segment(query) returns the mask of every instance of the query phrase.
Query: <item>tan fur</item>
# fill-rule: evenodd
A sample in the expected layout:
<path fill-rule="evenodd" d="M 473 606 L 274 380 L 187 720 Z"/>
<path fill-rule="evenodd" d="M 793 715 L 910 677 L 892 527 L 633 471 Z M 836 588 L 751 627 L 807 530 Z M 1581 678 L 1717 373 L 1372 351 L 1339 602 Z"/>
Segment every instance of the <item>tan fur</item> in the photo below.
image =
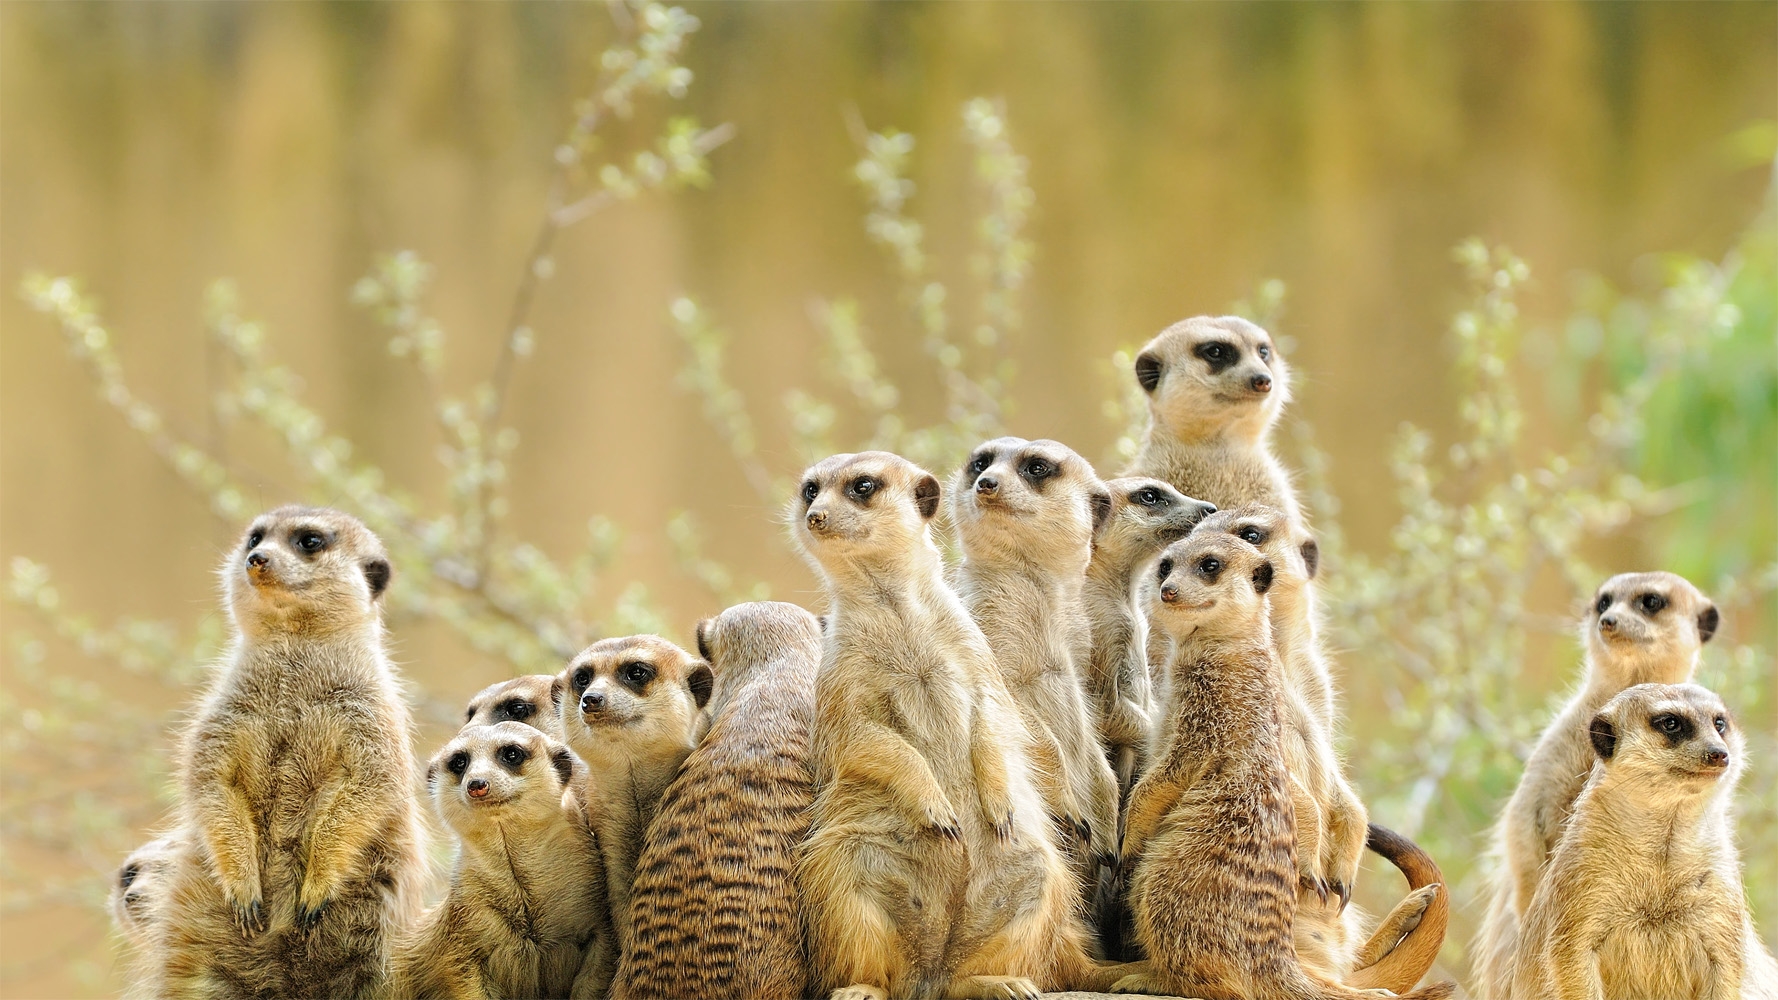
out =
<path fill-rule="evenodd" d="M 713 679 L 708 664 L 659 636 L 641 635 L 603 639 L 574 656 L 558 678 L 561 717 L 568 744 L 587 766 L 585 799 L 603 856 L 612 924 L 621 953 L 630 947 L 630 891 L 636 862 L 664 791 L 702 735 L 707 720 L 701 710 L 709 699 Z"/>
<path fill-rule="evenodd" d="M 737 605 L 697 626 L 699 652 L 716 673 L 709 732 L 666 790 L 638 861 L 631 896 L 631 940 L 611 992 L 624 1000 L 672 1000 L 689 997 L 745 997 L 754 1000 L 794 1000 L 808 995 L 809 970 L 805 952 L 802 908 L 794 882 L 795 857 L 808 829 L 814 782 L 807 757 L 814 712 L 816 674 L 821 658 L 821 627 L 813 615 L 795 605 L 767 602 Z"/>
<path fill-rule="evenodd" d="M 1641 683 L 1683 684 L 1693 677 L 1702 645 L 1715 630 L 1718 614 L 1713 604 L 1684 578 L 1665 572 L 1620 574 L 1606 581 L 1596 593 L 1580 628 L 1586 653 L 1582 686 L 1545 731 L 1527 761 L 1524 774 L 1493 835 L 1497 867 L 1492 875 L 1489 906 L 1475 947 L 1479 969 L 1478 996 L 1510 998 L 1518 932 L 1541 873 L 1562 833 L 1575 799 L 1587 779 L 1593 757 L 1586 735 L 1588 720 L 1622 690 Z M 1658 596 L 1666 605 L 1651 615 L 1639 604 L 1647 594 Z"/>
<path fill-rule="evenodd" d="M 1657 997 L 1663 1000 L 1714 1000 L 1773 995 L 1772 958 L 1759 943 L 1749 918 L 1729 813 L 1733 787 L 1743 766 L 1744 742 L 1718 696 L 1696 685 L 1640 684 L 1615 696 L 1583 728 L 1598 756 L 1524 916 L 1512 996 L 1568 999 Z"/>
<path fill-rule="evenodd" d="M 1281 743 L 1280 701 L 1284 693 L 1282 668 L 1272 648 L 1265 593 L 1273 583 L 1274 567 L 1258 549 L 1233 535 L 1207 531 L 1200 530 L 1167 548 L 1157 565 L 1158 601 L 1151 607 L 1151 623 L 1172 638 L 1170 715 L 1174 717 L 1169 745 L 1132 792 L 1123 851 L 1124 870 L 1133 872 L 1131 898 L 1138 938 L 1149 957 L 1115 985 L 1116 991 L 1249 1000 L 1382 996 L 1388 993 L 1353 990 L 1304 971 L 1295 954 L 1293 924 L 1298 899 L 1293 814 Z M 1448 997 L 1455 985 L 1444 982 L 1407 995 L 1417 997 Z"/>
<path fill-rule="evenodd" d="M 1079 904 L 1089 897 L 1100 866 L 1115 863 L 1118 801 L 1117 779 L 1097 740 L 1081 677 L 1092 638 L 1082 591 L 1095 535 L 1110 512 L 1111 497 L 1084 458 L 1057 442 L 1004 437 L 979 445 L 957 475 L 951 494 L 951 512 L 964 558 L 955 575 L 956 591 L 985 636 L 1028 733 L 1043 750 L 1041 758 L 1055 780 L 1039 782 L 1047 808 L 1060 825 L 1058 840 L 1077 875 Z"/>
<path fill-rule="evenodd" d="M 385 653 L 379 599 L 390 572 L 381 542 L 355 518 L 327 509 L 283 507 L 257 518 L 221 570 L 233 638 L 212 686 L 183 736 L 177 770 L 182 796 L 180 825 L 191 834 L 175 858 L 152 926 L 157 965 L 146 984 L 151 992 L 182 997 L 289 996 L 366 996 L 384 975 L 390 932 L 413 918 L 424 870 L 409 717 L 393 667 Z"/>
<path fill-rule="evenodd" d="M 158 900 L 164 893 L 170 871 L 176 857 L 185 847 L 186 838 L 183 831 L 175 831 L 157 837 L 138 847 L 127 856 L 114 878 L 108 900 L 108 907 L 114 926 L 131 949 L 139 955 L 151 947 L 151 928 Z"/>
<path fill-rule="evenodd" d="M 1351 971 L 1339 977 L 1345 985 L 1359 989 L 1382 988 L 1401 993 L 1412 989 L 1436 963 L 1444 941 L 1449 920 L 1450 898 L 1441 871 L 1432 858 L 1406 837 L 1373 823 L 1368 826 L 1367 848 L 1390 861 L 1406 878 L 1409 891 L 1376 924 L 1369 937 L 1352 953 Z M 1361 931 L 1349 915 L 1345 924 L 1349 939 L 1356 941 Z M 1302 934 L 1297 932 L 1299 958 L 1303 957 Z M 1347 914 L 1357 913 L 1356 907 L 1348 907 Z"/>
<path fill-rule="evenodd" d="M 808 470 L 791 512 L 797 544 L 825 580 L 829 604 L 812 747 L 816 787 L 812 827 L 797 873 L 806 908 L 815 985 L 840 1000 L 910 996 L 1027 998 L 1044 989 L 1103 986 L 1086 954 L 1071 905 L 1070 876 L 1057 850 L 1024 753 L 1029 741 L 985 638 L 945 580 L 928 527 L 941 502 L 938 481 L 895 454 L 869 452 L 831 457 Z"/>
<path fill-rule="evenodd" d="M 599 848 L 577 789 L 585 767 L 564 745 L 522 722 L 467 726 L 433 758 L 426 776 L 438 816 L 457 838 L 458 850 L 447 894 L 396 947 L 391 978 L 394 996 L 422 998 L 603 997 L 614 958 Z"/>
<path fill-rule="evenodd" d="M 556 683 L 558 675 L 538 674 L 520 676 L 488 686 L 471 698 L 466 708 L 464 728 L 481 725 L 494 725 L 506 721 L 515 721 L 534 727 L 559 742 L 565 742 L 559 702 L 563 689 Z"/>

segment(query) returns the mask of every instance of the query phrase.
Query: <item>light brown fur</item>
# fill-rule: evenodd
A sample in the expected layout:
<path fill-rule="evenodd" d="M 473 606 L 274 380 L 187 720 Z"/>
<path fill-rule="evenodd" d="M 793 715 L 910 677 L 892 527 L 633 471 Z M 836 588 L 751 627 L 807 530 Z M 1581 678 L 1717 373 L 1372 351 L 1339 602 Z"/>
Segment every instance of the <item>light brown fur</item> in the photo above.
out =
<path fill-rule="evenodd" d="M 1691 681 L 1702 645 L 1713 635 L 1719 618 L 1714 605 L 1684 578 L 1665 572 L 1618 574 L 1600 585 L 1580 627 L 1586 656 L 1582 686 L 1544 732 L 1527 761 L 1523 777 L 1503 812 L 1493 838 L 1497 866 L 1492 876 L 1489 906 L 1475 949 L 1478 959 L 1478 995 L 1503 999 L 1510 996 L 1519 927 L 1533 897 L 1540 874 L 1560 838 L 1574 801 L 1587 779 L 1593 757 L 1586 733 L 1589 719 L 1624 689 L 1643 683 L 1677 684 Z M 1650 594 L 1665 604 L 1651 615 L 1641 603 Z"/>
<path fill-rule="evenodd" d="M 457 838 L 458 850 L 447 895 L 397 945 L 391 977 L 394 997 L 460 1000 L 515 997 L 603 997 L 615 958 L 598 846 L 577 788 L 585 767 L 564 745 L 522 722 L 467 726 L 434 757 L 426 775 L 438 816 Z"/>
<path fill-rule="evenodd" d="M 809 968 L 805 951 L 803 912 L 794 881 L 794 862 L 809 825 L 814 783 L 808 759 L 822 631 L 814 616 L 792 604 L 765 602 L 738 605 L 698 624 L 698 650 L 716 674 L 709 733 L 681 767 L 679 777 L 667 788 L 637 864 L 631 895 L 631 940 L 611 992 L 623 1000 L 676 1000 L 688 997 L 745 997 L 751 1000 L 794 1000 L 808 995 Z"/>
<path fill-rule="evenodd" d="M 152 946 L 151 928 L 158 900 L 164 893 L 171 868 L 177 856 L 185 847 L 186 838 L 182 831 L 175 831 L 157 837 L 138 847 L 127 856 L 115 876 L 108 899 L 108 907 L 114 926 L 129 947 L 139 955 Z"/>
<path fill-rule="evenodd" d="M 379 600 L 390 573 L 381 542 L 356 519 L 333 510 L 284 506 L 256 519 L 221 569 L 233 638 L 217 676 L 183 736 L 177 771 L 182 794 L 181 825 L 190 835 L 174 860 L 153 925 L 155 966 L 146 985 L 151 992 L 182 997 L 363 996 L 372 991 L 384 974 L 390 933 L 413 918 L 424 870 L 408 711 L 385 650 Z"/>
<path fill-rule="evenodd" d="M 471 698 L 466 708 L 464 728 L 480 725 L 494 725 L 506 721 L 515 721 L 534 727 L 559 742 L 565 742 L 559 703 L 563 690 L 556 682 L 559 675 L 537 674 L 520 676 L 490 685 Z"/>
<path fill-rule="evenodd" d="M 1658 997 L 1662 1000 L 1727 1000 L 1778 994 L 1778 967 L 1759 941 L 1748 914 L 1730 816 L 1732 790 L 1743 766 L 1744 742 L 1718 696 L 1696 685 L 1640 684 L 1615 696 L 1583 727 L 1598 757 L 1525 913 L 1511 995 L 1569 1000 Z"/>

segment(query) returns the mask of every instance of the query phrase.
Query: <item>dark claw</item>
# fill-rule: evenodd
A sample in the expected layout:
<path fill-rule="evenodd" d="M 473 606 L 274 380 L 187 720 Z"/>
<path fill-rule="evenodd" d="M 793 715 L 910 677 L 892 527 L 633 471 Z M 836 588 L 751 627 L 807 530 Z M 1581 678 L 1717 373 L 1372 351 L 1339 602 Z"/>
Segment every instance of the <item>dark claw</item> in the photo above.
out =
<path fill-rule="evenodd" d="M 993 826 L 997 839 L 1002 842 L 1006 842 L 1010 840 L 1013 830 L 1013 816 L 1009 813 L 994 822 Z"/>
<path fill-rule="evenodd" d="M 1329 893 L 1329 887 L 1325 880 L 1307 875 L 1303 875 L 1299 879 L 1301 887 L 1315 892 L 1322 903 L 1327 901 Z"/>
<path fill-rule="evenodd" d="M 1097 865 L 1103 869 L 1116 870 L 1119 863 L 1119 857 L 1116 853 L 1110 852 L 1101 852 L 1095 855 L 1094 859 Z"/>
<path fill-rule="evenodd" d="M 328 905 L 327 901 L 323 901 L 312 909 L 299 905 L 297 915 L 298 925 L 304 930 L 311 930 L 319 921 Z"/>
<path fill-rule="evenodd" d="M 1351 895 L 1351 887 L 1345 882 L 1338 880 L 1332 880 L 1329 885 L 1329 892 L 1340 897 L 1340 912 L 1344 910 L 1349 903 Z"/>
<path fill-rule="evenodd" d="M 244 907 L 238 903 L 232 904 L 234 921 L 243 938 L 249 938 L 265 929 L 265 925 L 262 902 L 256 899 Z"/>
<path fill-rule="evenodd" d="M 1083 842 L 1090 842 L 1091 838 L 1091 826 L 1090 821 L 1083 819 L 1077 819 L 1075 822 L 1075 828 L 1078 835 Z"/>

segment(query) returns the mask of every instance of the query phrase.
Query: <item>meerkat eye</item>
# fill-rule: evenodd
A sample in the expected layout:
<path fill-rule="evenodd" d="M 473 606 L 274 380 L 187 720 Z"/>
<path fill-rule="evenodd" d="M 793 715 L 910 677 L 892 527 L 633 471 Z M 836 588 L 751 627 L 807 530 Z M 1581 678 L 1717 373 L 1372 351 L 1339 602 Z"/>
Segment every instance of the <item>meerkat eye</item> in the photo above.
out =
<path fill-rule="evenodd" d="M 535 711 L 535 706 L 528 702 L 519 699 L 515 699 L 502 704 L 502 711 L 509 718 L 515 721 L 522 721 L 529 718 Z"/>
<path fill-rule="evenodd" d="M 1656 614 L 1667 606 L 1667 600 L 1659 594 L 1651 593 L 1645 593 L 1639 597 L 1638 603 L 1643 612 L 1648 615 Z"/>
<path fill-rule="evenodd" d="M 589 685 L 592 678 L 591 672 L 588 668 L 582 667 L 576 670 L 572 677 L 572 684 L 577 691 L 583 689 Z"/>
<path fill-rule="evenodd" d="M 259 546 L 264 539 L 266 532 L 262 529 L 254 529 L 248 537 L 246 547 L 248 552 Z"/>
<path fill-rule="evenodd" d="M 1146 506 L 1157 506 L 1161 501 L 1160 493 L 1152 488 L 1144 488 L 1130 495 L 1130 501 Z"/>
<path fill-rule="evenodd" d="M 656 674 L 655 668 L 647 663 L 637 661 L 624 664 L 619 670 L 619 677 L 627 686 L 638 689 L 646 685 Z"/>
<path fill-rule="evenodd" d="M 1677 716 L 1670 714 L 1662 714 L 1651 719 L 1651 726 L 1659 731 L 1670 734 L 1678 732 L 1682 726 L 1681 720 Z"/>
<path fill-rule="evenodd" d="M 1204 574 L 1212 577 L 1219 573 L 1223 567 L 1223 565 L 1220 560 L 1212 556 L 1207 556 L 1198 561 L 1198 569 Z"/>
<path fill-rule="evenodd" d="M 1269 360 L 1272 352 L 1270 346 L 1266 344 L 1260 344 L 1257 349 L 1258 356 L 1263 360 Z"/>
<path fill-rule="evenodd" d="M 1055 473 L 1055 467 L 1046 460 L 1039 458 L 1033 458 L 1026 463 L 1025 470 L 1026 475 L 1035 480 L 1040 480 L 1049 477 Z"/>
<path fill-rule="evenodd" d="M 802 484 L 801 491 L 802 498 L 806 504 L 812 503 L 819 493 L 819 484 L 814 480 L 809 480 Z"/>
<path fill-rule="evenodd" d="M 461 777 L 466 770 L 469 762 L 469 754 L 460 751 L 452 756 L 447 763 L 447 769 L 454 775 Z"/>
<path fill-rule="evenodd" d="M 516 767 L 522 765 L 530 756 L 527 750 L 517 744 L 508 744 L 499 750 L 498 755 L 501 762 L 510 767 Z"/>
<path fill-rule="evenodd" d="M 973 457 L 968 466 L 970 473 L 977 475 L 984 471 L 992 464 L 993 456 L 993 452 L 983 452 Z"/>
<path fill-rule="evenodd" d="M 1172 559 L 1162 559 L 1158 566 L 1158 578 L 1163 581 L 1171 574 L 1174 565 Z"/>
<path fill-rule="evenodd" d="M 879 487 L 879 483 L 871 477 L 866 476 L 857 478 L 850 486 L 849 490 L 854 496 L 860 499 L 866 499 L 873 495 Z"/>
<path fill-rule="evenodd" d="M 1598 598 L 1595 607 L 1596 613 L 1602 614 L 1611 606 L 1613 599 L 1610 594 L 1601 594 Z"/>
<path fill-rule="evenodd" d="M 120 872 L 119 881 L 122 888 L 129 889 L 140 874 L 140 869 L 136 862 L 124 865 Z"/>
<path fill-rule="evenodd" d="M 1258 528 L 1251 526 L 1244 526 L 1237 531 L 1237 537 L 1247 542 L 1256 546 L 1260 545 L 1265 539 L 1265 535 Z"/>
<path fill-rule="evenodd" d="M 297 548 L 305 553 L 314 554 L 326 547 L 326 538 L 320 532 L 310 529 L 298 531 L 292 538 L 292 544 Z"/>
<path fill-rule="evenodd" d="M 1714 720 L 1714 727 L 1719 734 L 1726 734 L 1728 727 L 1728 723 L 1726 717 L 1722 716 L 1716 716 Z"/>

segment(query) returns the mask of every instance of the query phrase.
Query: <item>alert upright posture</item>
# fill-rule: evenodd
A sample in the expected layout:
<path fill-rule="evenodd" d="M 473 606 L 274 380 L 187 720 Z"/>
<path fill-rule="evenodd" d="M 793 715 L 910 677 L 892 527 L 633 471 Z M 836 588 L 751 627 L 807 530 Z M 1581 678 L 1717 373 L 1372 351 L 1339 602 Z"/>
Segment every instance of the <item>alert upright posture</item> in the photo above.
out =
<path fill-rule="evenodd" d="M 713 681 L 709 665 L 670 642 L 653 634 L 600 640 L 573 658 L 560 676 L 562 722 L 569 746 L 588 766 L 584 797 L 603 854 L 612 925 L 622 952 L 629 949 L 630 888 L 637 859 L 663 793 L 703 733 L 705 720 L 702 709 L 710 697 Z"/>
<path fill-rule="evenodd" d="M 221 570 L 234 637 L 216 678 L 184 734 L 178 767 L 186 845 L 173 860 L 153 926 L 157 967 L 150 987 L 158 994 L 183 997 L 353 997 L 367 995 L 384 975 L 390 932 L 413 919 L 424 871 L 408 713 L 385 650 L 379 600 L 391 576 L 382 543 L 360 521 L 331 509 L 283 507 L 256 518 Z"/>
<path fill-rule="evenodd" d="M 564 741 L 560 708 L 562 689 L 557 675 L 538 674 L 521 676 L 488 686 L 471 698 L 465 712 L 465 728 L 477 725 L 493 725 L 507 721 L 520 722 L 538 729 L 559 742 Z"/>
<path fill-rule="evenodd" d="M 1111 512 L 1111 497 L 1086 460 L 1058 442 L 1003 437 L 980 445 L 957 475 L 951 509 L 965 558 L 957 573 L 957 592 L 983 632 L 1036 750 L 1033 760 L 1050 814 L 1073 826 L 1065 842 L 1085 899 L 1099 865 L 1115 861 L 1118 794 L 1115 776 L 1098 742 L 1080 676 L 1092 639 L 1082 591 L 1095 535 Z M 1072 841 L 1077 831 L 1087 850 Z"/>
<path fill-rule="evenodd" d="M 792 512 L 798 544 L 825 579 L 829 603 L 812 748 L 816 785 L 812 830 L 797 871 L 807 913 L 815 986 L 839 1000 L 882 1000 L 888 996 L 1028 998 L 1041 988 L 1098 987 L 1072 912 L 1071 877 L 1050 837 L 1051 825 L 1027 769 L 1025 733 L 985 638 L 947 584 L 928 528 L 941 503 L 937 479 L 892 453 L 834 455 L 808 470 Z"/>
<path fill-rule="evenodd" d="M 395 996 L 420 998 L 603 997 L 615 958 L 604 891 L 604 874 L 595 838 L 575 786 L 576 771 L 584 767 L 566 747 L 523 722 L 467 726 L 434 757 L 426 774 L 438 816 L 458 839 L 458 851 L 447 895 L 396 948 L 393 979 Z"/>
<path fill-rule="evenodd" d="M 1587 779 L 1595 755 L 1586 735 L 1589 721 L 1614 695 L 1642 683 L 1679 684 L 1692 680 L 1702 645 L 1710 640 L 1720 622 L 1717 608 L 1687 580 L 1667 572 L 1619 574 L 1606 581 L 1596 594 L 1581 628 L 1586 651 L 1583 686 L 1544 732 L 1528 760 L 1520 784 L 1505 809 L 1495 834 L 1495 851 L 1503 865 L 1494 875 L 1490 903 L 1477 944 L 1481 996 L 1503 1000 L 1510 997 L 1518 932 L 1542 871 L 1563 831 L 1575 799 Z"/>
<path fill-rule="evenodd" d="M 699 652 L 716 673 L 709 733 L 681 767 L 679 777 L 667 788 L 637 864 L 631 896 L 631 938 L 611 993 L 622 1000 L 675 1000 L 687 997 L 745 997 L 751 1000 L 796 1000 L 809 994 L 803 915 L 794 880 L 795 854 L 808 832 L 813 783 L 808 758 L 816 673 L 821 659 L 821 627 L 814 616 L 792 604 L 766 602 L 737 605 L 697 626 Z"/>
<path fill-rule="evenodd" d="M 1291 800 L 1281 747 L 1279 711 L 1283 674 L 1271 646 L 1265 596 L 1275 571 L 1261 552 L 1236 536 L 1200 530 L 1165 550 L 1156 572 L 1160 592 L 1151 620 L 1172 638 L 1172 738 L 1131 795 L 1123 853 L 1124 869 L 1135 871 L 1130 890 L 1137 936 L 1148 956 L 1115 989 L 1224 1000 L 1375 997 L 1304 972 L 1292 941 L 1298 884 Z M 1419 997 L 1448 997 L 1454 986 L 1445 982 L 1408 995 Z"/>
<path fill-rule="evenodd" d="M 1511 996 L 1572 1000 L 1600 998 L 1659 998 L 1663 1000 L 1728 1000 L 1778 997 L 1778 965 L 1764 948 L 1748 914 L 1730 815 L 1732 790 L 1743 766 L 1744 742 L 1719 697 L 1698 685 L 1640 684 L 1617 695 L 1593 717 L 1586 731 L 1598 758 L 1526 912 Z"/>

